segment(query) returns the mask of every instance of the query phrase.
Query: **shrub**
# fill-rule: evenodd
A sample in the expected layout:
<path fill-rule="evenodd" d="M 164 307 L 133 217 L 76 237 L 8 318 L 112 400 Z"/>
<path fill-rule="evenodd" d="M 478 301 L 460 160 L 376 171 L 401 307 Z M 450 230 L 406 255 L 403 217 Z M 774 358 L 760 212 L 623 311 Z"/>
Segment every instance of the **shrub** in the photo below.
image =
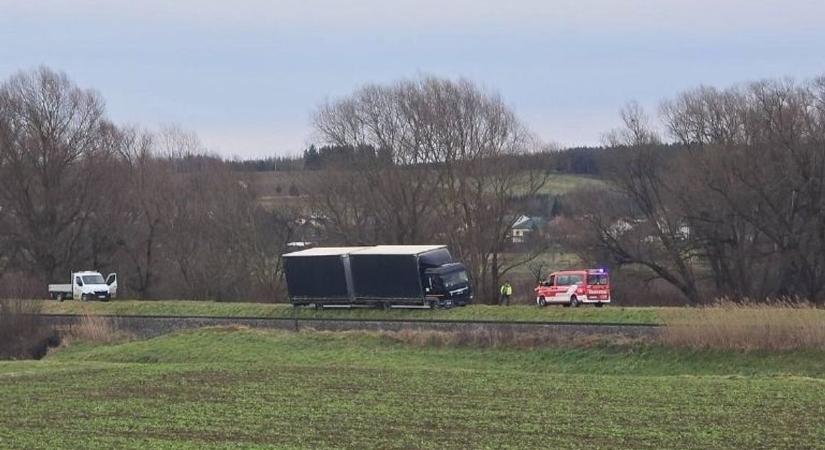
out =
<path fill-rule="evenodd" d="M 47 325 L 40 315 L 40 303 L 23 300 L 3 299 L 0 303 L 0 359 L 38 359 L 44 357 L 50 347 L 59 345 L 60 339 L 55 329 Z"/>

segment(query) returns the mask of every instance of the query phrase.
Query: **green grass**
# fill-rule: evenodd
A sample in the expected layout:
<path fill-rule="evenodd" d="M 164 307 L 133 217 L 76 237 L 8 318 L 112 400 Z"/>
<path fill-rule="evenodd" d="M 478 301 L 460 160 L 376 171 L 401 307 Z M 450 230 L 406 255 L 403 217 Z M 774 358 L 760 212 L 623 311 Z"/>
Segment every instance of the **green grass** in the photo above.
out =
<path fill-rule="evenodd" d="M 423 319 L 456 320 L 549 321 L 639 323 L 658 323 L 657 308 L 585 307 L 574 309 L 558 306 L 543 308 L 532 306 L 515 306 L 505 307 L 478 305 L 448 309 L 393 309 L 386 311 L 375 309 L 327 309 L 319 311 L 311 308 L 297 308 L 284 304 L 236 303 L 193 301 L 151 301 L 117 300 L 106 303 L 70 301 L 61 302 L 42 301 L 43 312 L 57 314 L 142 315 L 260 317 L 342 318 L 353 319 Z"/>
<path fill-rule="evenodd" d="M 825 359 L 823 353 L 742 353 L 675 350 L 648 346 L 520 350 L 413 347 L 373 333 L 290 333 L 224 329 L 204 329 L 111 346 L 74 345 L 38 362 L 0 362 L 0 448 L 226 448 L 230 447 L 333 448 L 823 448 L 825 437 Z"/>
<path fill-rule="evenodd" d="M 554 194 L 565 194 L 576 190 L 585 189 L 605 189 L 607 186 L 606 180 L 596 177 L 580 175 L 562 174 L 552 174 L 539 193 Z"/>
<path fill-rule="evenodd" d="M 608 185 L 604 179 L 592 176 L 557 173 L 552 173 L 547 176 L 546 181 L 542 187 L 538 190 L 537 194 L 563 195 L 575 191 L 584 189 L 595 190 L 607 189 Z M 529 171 L 525 171 L 519 175 L 518 184 L 513 194 L 520 195 L 527 194 L 532 187 L 531 184 L 536 182 L 538 178 L 531 179 Z"/>

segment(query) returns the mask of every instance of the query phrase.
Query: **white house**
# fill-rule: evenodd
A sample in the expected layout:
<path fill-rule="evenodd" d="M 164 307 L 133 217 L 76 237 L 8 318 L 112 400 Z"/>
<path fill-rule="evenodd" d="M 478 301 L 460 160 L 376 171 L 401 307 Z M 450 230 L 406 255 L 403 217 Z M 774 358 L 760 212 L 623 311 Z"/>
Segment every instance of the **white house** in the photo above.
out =
<path fill-rule="evenodd" d="M 539 230 L 544 227 L 545 219 L 540 217 L 531 217 L 524 215 L 520 215 L 511 227 L 511 234 L 512 242 L 517 244 L 525 242 L 529 234 Z"/>

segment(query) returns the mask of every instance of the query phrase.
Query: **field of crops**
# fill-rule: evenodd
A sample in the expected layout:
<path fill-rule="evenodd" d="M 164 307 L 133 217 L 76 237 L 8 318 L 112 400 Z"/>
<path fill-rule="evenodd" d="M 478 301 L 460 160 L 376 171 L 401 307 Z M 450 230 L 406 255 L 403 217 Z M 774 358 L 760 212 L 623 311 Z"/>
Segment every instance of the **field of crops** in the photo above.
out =
<path fill-rule="evenodd" d="M 656 346 L 561 348 L 533 350 L 506 349 L 440 348 L 407 344 L 390 335 L 309 332 L 295 334 L 234 329 L 205 329 L 115 345 L 74 344 L 40 361 L 0 362 L 0 448 L 215 448 L 262 446 L 285 448 L 749 448 L 825 448 L 825 358 L 822 352 L 750 353 L 674 350 Z"/>

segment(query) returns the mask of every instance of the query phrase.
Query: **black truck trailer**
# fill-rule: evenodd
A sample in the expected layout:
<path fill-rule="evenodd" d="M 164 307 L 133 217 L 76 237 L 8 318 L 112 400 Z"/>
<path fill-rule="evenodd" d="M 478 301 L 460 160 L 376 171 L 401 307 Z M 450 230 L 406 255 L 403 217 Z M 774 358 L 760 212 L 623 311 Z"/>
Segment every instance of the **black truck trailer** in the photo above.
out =
<path fill-rule="evenodd" d="M 381 307 L 398 306 L 461 306 L 471 303 L 473 296 L 470 281 L 464 265 L 454 261 L 446 247 L 442 245 L 424 245 L 404 246 L 382 245 L 370 247 L 322 247 L 294 252 L 283 255 L 288 289 L 291 303 L 296 306 L 313 305 L 364 305 Z"/>

